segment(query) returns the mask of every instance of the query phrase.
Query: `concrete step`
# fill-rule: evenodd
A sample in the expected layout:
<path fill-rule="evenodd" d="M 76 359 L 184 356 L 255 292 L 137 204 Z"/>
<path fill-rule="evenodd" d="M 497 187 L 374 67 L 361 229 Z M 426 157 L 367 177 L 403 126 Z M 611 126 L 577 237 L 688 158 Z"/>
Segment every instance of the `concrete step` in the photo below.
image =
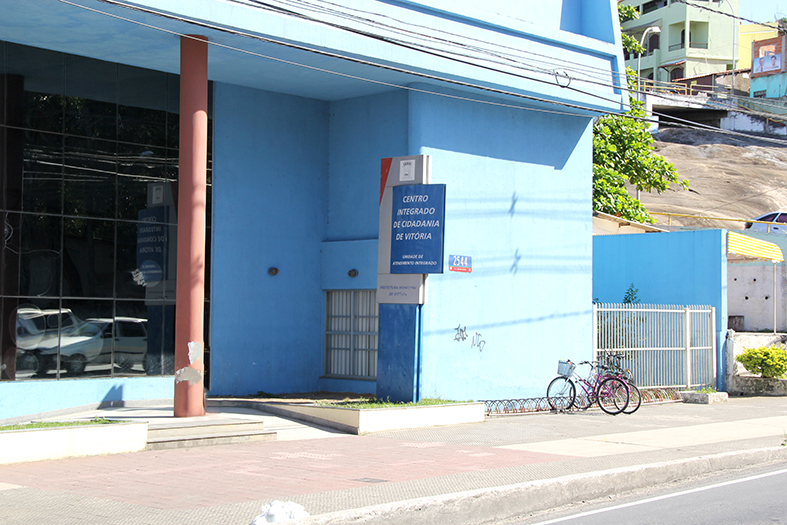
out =
<path fill-rule="evenodd" d="M 262 423 L 242 422 L 244 423 L 235 423 L 197 424 L 179 426 L 149 427 L 146 450 L 158 450 L 243 443 L 265 441 L 275 441 L 277 437 L 275 431 L 264 430 Z"/>
<path fill-rule="evenodd" d="M 258 432 L 263 430 L 263 422 L 240 422 L 210 423 L 196 422 L 188 424 L 174 424 L 158 425 L 154 423 L 149 423 L 148 428 L 148 435 L 149 439 L 161 439 L 173 437 L 181 437 L 211 434 L 221 435 L 230 434 L 236 434 L 252 432 Z"/>

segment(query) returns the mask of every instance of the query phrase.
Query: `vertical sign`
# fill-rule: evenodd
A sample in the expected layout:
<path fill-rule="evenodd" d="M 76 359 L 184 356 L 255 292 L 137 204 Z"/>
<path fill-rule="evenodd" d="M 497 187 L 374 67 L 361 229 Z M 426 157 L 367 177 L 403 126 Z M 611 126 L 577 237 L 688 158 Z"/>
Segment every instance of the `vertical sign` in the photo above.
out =
<path fill-rule="evenodd" d="M 445 202 L 445 185 L 401 185 L 393 188 L 390 274 L 422 274 L 443 272 L 443 253 Z"/>
<path fill-rule="evenodd" d="M 378 243 L 378 260 L 377 299 L 378 303 L 404 304 L 424 304 L 426 297 L 426 273 L 391 273 L 391 264 L 393 197 L 393 188 L 404 185 L 421 185 L 430 183 L 431 157 L 423 155 L 381 159 L 379 232 Z"/>

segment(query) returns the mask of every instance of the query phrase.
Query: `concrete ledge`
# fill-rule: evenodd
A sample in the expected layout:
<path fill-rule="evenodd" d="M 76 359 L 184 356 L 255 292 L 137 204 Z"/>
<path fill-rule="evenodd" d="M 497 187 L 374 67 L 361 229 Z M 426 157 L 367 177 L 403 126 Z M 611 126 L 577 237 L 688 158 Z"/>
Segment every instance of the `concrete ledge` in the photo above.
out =
<path fill-rule="evenodd" d="M 4 431 L 0 432 L 0 464 L 6 464 L 99 455 L 135 452 L 145 449 L 147 442 L 147 422 L 132 422 L 130 423 L 120 423 Z"/>
<path fill-rule="evenodd" d="M 769 396 L 787 396 L 787 380 L 775 378 L 763 378 L 755 376 L 742 376 L 738 375 L 728 379 L 728 391 L 734 395 Z"/>
<path fill-rule="evenodd" d="M 754 465 L 787 460 L 787 447 L 767 448 L 705 456 L 683 460 L 629 467 L 492 488 L 418 499 L 314 516 L 290 522 L 305 525 L 381 525 L 407 523 L 429 523 L 435 525 L 470 525 L 508 519 L 585 500 L 600 498 L 619 493 L 623 490 L 634 490 L 683 478 L 711 473 L 719 470 L 744 468 Z"/>
<path fill-rule="evenodd" d="M 728 394 L 725 392 L 703 393 L 692 391 L 681 391 L 680 395 L 684 403 L 705 404 L 711 404 L 725 402 L 728 400 Z"/>
<path fill-rule="evenodd" d="M 485 417 L 485 403 L 461 403 L 441 405 L 402 407 L 394 407 L 375 409 L 360 409 L 302 404 L 275 403 L 271 402 L 246 400 L 225 400 L 217 399 L 208 401 L 208 405 L 227 406 L 236 406 L 261 410 L 285 417 L 310 422 L 327 427 L 354 434 L 390 430 L 479 422 L 483 422 Z"/>

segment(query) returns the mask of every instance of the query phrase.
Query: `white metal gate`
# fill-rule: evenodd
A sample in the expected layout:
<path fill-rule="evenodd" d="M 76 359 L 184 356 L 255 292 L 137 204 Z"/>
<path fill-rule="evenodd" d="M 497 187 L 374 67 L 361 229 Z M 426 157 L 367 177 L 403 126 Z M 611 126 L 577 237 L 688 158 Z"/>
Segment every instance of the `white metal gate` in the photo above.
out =
<path fill-rule="evenodd" d="M 624 354 L 624 366 L 632 371 L 635 383 L 641 387 L 679 387 L 692 388 L 716 384 L 716 347 L 715 308 L 707 306 L 652 305 L 631 304 L 595 304 L 593 308 L 594 318 L 594 359 L 602 358 L 607 351 Z"/>

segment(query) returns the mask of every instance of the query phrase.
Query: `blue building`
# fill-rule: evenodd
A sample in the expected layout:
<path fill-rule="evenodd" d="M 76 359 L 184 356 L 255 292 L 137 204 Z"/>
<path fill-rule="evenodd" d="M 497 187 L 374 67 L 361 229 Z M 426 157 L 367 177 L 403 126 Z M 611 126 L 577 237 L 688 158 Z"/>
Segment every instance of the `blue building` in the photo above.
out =
<path fill-rule="evenodd" d="M 187 306 L 177 293 L 176 247 L 185 182 L 178 170 L 179 144 L 181 42 L 196 34 L 207 39 L 208 111 L 204 359 L 210 395 L 317 391 L 366 392 L 392 398 L 498 399 L 540 396 L 560 357 L 590 357 L 592 284 L 591 189 L 592 118 L 600 112 L 620 112 L 624 98 L 616 85 L 623 66 L 616 6 L 614 0 L 545 0 L 535 3 L 501 0 L 478 7 L 441 0 L 353 0 L 340 3 L 233 0 L 101 0 L 0 0 L 0 163 L 3 185 L 4 240 L 0 281 L 2 361 L 0 419 L 72 407 L 173 397 L 177 313 Z M 443 272 L 411 277 L 422 284 L 420 300 L 395 304 L 376 300 L 382 162 L 393 157 L 415 157 L 429 166 L 428 183 L 445 185 Z"/>

